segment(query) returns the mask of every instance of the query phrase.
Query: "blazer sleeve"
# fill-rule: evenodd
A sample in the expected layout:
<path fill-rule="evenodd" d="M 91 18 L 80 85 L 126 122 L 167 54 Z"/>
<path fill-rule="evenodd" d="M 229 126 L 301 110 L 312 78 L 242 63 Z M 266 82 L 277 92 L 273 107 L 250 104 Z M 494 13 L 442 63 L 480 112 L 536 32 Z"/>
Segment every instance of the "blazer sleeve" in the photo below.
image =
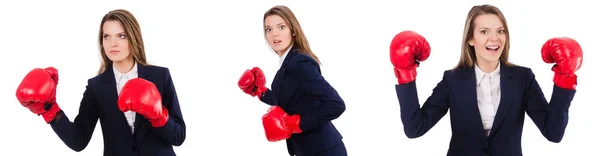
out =
<path fill-rule="evenodd" d="M 60 112 L 58 116 L 54 121 L 50 123 L 51 127 L 61 140 L 70 148 L 75 151 L 81 151 L 86 148 L 91 138 L 99 117 L 97 110 L 97 100 L 90 86 L 90 80 L 88 80 L 88 84 L 85 91 L 84 90 L 83 98 L 80 104 L 79 113 L 75 119 L 72 123 L 63 111 Z"/>
<path fill-rule="evenodd" d="M 568 111 L 575 94 L 576 90 L 569 90 L 558 87 L 554 85 L 550 103 L 548 103 L 540 87 L 535 78 L 533 73 L 529 68 L 528 72 L 527 83 L 527 88 L 524 96 L 524 100 L 526 112 L 541 132 L 545 138 L 552 142 L 558 143 L 562 140 L 568 121 Z"/>
<path fill-rule="evenodd" d="M 266 93 L 263 93 L 261 98 L 259 99 L 266 104 L 271 106 L 275 105 L 275 99 L 273 93 L 271 89 L 266 89 L 268 90 L 264 92 Z"/>
<path fill-rule="evenodd" d="M 421 108 L 420 106 L 415 81 L 407 84 L 396 85 L 397 97 L 399 101 L 401 113 L 401 120 L 403 124 L 405 135 L 409 138 L 416 138 L 422 136 L 432 128 L 447 112 L 449 108 L 448 87 L 446 77 L 449 71 L 446 71 L 443 78 L 437 85 L 430 96 L 425 102 Z"/>
<path fill-rule="evenodd" d="M 296 80 L 300 87 L 310 94 L 315 96 L 317 104 L 313 110 L 300 114 L 300 129 L 304 132 L 312 130 L 339 117 L 346 109 L 344 102 L 337 92 L 324 78 L 321 74 L 317 62 L 313 59 L 304 55 L 299 55 L 294 58 L 295 61 L 290 62 L 291 67 L 289 71 L 291 76 Z"/>
<path fill-rule="evenodd" d="M 152 129 L 166 141 L 172 145 L 176 146 L 180 146 L 184 141 L 186 137 L 186 126 L 182 116 L 182 114 L 178 100 L 177 94 L 168 68 L 165 68 L 165 79 L 164 77 L 165 86 L 162 95 L 162 100 L 163 104 L 169 112 L 169 118 L 165 126 L 157 128 Z"/>

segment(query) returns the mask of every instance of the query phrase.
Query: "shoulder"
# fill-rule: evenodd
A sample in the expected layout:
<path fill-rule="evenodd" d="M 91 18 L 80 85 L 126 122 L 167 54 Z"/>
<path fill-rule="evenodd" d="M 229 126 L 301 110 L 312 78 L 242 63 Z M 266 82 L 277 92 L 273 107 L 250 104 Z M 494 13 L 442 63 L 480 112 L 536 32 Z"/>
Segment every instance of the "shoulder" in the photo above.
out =
<path fill-rule="evenodd" d="M 143 66 L 147 69 L 146 70 L 154 74 L 163 75 L 169 75 L 170 73 L 169 68 L 163 66 L 153 65 L 145 65 Z"/>
<path fill-rule="evenodd" d="M 469 69 L 467 68 L 456 68 L 452 69 L 449 69 L 444 71 L 443 76 L 444 79 L 456 77 L 461 76 L 461 74 L 463 74 L 469 72 Z"/>
<path fill-rule="evenodd" d="M 309 55 L 304 53 L 298 52 L 297 51 L 292 54 L 291 54 L 288 65 L 292 67 L 293 68 L 304 67 L 309 66 L 313 66 L 317 67 L 319 66 L 318 62 Z"/>
<path fill-rule="evenodd" d="M 531 68 L 518 65 L 510 65 L 512 66 L 507 66 L 507 70 L 511 70 L 513 72 L 520 74 L 527 74 L 525 75 L 533 74 L 532 70 L 531 69 Z"/>
<path fill-rule="evenodd" d="M 312 63 L 317 64 L 316 60 L 313 59 L 310 55 L 297 51 L 295 51 L 290 60 L 292 62 L 297 62 Z"/>
<path fill-rule="evenodd" d="M 535 76 L 531 68 L 517 65 L 506 66 L 507 69 L 505 70 L 509 70 L 512 74 L 513 72 L 513 76 L 516 76 L 517 79 L 515 80 L 522 80 L 520 81 L 530 82 L 535 79 Z"/>

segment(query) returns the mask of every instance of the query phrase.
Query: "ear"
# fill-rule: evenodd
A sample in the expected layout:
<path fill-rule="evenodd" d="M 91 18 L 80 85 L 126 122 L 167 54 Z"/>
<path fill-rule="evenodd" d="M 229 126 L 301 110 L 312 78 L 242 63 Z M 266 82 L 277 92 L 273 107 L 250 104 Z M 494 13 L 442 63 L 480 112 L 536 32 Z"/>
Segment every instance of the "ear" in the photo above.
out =
<path fill-rule="evenodd" d="M 472 38 L 471 40 L 468 41 L 468 43 L 470 46 L 474 46 L 474 42 Z"/>

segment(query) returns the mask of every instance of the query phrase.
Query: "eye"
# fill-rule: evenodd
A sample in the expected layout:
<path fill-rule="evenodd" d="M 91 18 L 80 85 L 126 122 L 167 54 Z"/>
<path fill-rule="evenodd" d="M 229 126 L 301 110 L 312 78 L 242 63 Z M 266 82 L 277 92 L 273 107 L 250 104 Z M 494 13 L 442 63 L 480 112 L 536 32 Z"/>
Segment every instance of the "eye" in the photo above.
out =
<path fill-rule="evenodd" d="M 281 25 L 279 26 L 280 30 L 282 30 L 286 27 L 282 25 Z"/>
<path fill-rule="evenodd" d="M 267 28 L 266 27 L 265 32 L 270 32 L 271 30 L 271 28 Z"/>
<path fill-rule="evenodd" d="M 480 33 L 483 34 L 487 34 L 487 30 L 481 30 Z"/>
<path fill-rule="evenodd" d="M 103 37 L 102 35 L 103 39 L 108 40 L 109 39 L 109 35 L 103 35 Z"/>
<path fill-rule="evenodd" d="M 121 34 L 120 33 L 119 38 L 124 39 L 126 39 L 126 35 L 125 34 Z"/>
<path fill-rule="evenodd" d="M 503 34 L 505 33 L 505 30 L 499 30 L 498 33 Z"/>

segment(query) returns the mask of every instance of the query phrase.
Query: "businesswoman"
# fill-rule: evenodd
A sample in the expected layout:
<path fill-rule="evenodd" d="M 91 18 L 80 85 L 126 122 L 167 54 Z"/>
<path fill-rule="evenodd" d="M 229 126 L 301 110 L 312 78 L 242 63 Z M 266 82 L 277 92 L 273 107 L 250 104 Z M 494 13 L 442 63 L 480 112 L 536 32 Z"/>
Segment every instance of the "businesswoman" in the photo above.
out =
<path fill-rule="evenodd" d="M 345 110 L 345 103 L 337 92 L 325 79 L 321 74 L 319 60 L 311 50 L 306 37 L 298 21 L 292 11 L 287 6 L 274 6 L 265 13 L 263 18 L 264 36 L 270 48 L 280 56 L 280 67 L 275 76 L 270 89 L 265 86 L 265 77 L 260 68 L 256 67 L 245 71 L 239 80 L 238 85 L 244 92 L 254 97 L 258 97 L 261 101 L 271 106 L 266 114 L 262 118 L 266 136 L 268 141 L 275 142 L 285 139 L 287 144 L 289 154 L 299 156 L 346 156 L 347 154 L 341 135 L 331 121 L 339 117 Z"/>
<path fill-rule="evenodd" d="M 104 155 L 121 156 L 139 155 L 174 156 L 175 154 L 172 146 L 179 146 L 185 141 L 186 127 L 183 119 L 173 81 L 167 68 L 147 64 L 141 32 L 138 22 L 130 12 L 121 9 L 111 11 L 104 16 L 101 21 L 98 39 L 102 61 L 98 75 L 88 80 L 79 109 L 79 113 L 72 123 L 59 106 L 55 99 L 55 91 L 58 80 L 58 72 L 55 68 L 33 69 L 24 79 L 17 90 L 17 97 L 24 106 L 28 108 L 34 113 L 43 116 L 45 120 L 68 147 L 75 151 L 81 151 L 88 145 L 99 118 L 101 124 L 104 143 Z"/>
<path fill-rule="evenodd" d="M 521 138 L 525 113 L 529 116 L 546 138 L 552 142 L 560 142 L 564 134 L 568 119 L 568 109 L 575 94 L 576 78 L 575 71 L 580 68 L 582 61 L 582 52 L 577 42 L 569 38 L 552 38 L 543 45 L 542 52 L 542 58 L 547 63 L 556 63 L 552 69 L 555 73 L 554 78 L 554 87 L 551 99 L 548 103 L 531 69 L 513 64 L 508 61 L 510 43 L 509 38 L 509 31 L 505 17 L 499 9 L 490 5 L 473 6 L 469 13 L 465 24 L 460 61 L 455 68 L 444 72 L 442 79 L 433 90 L 432 94 L 420 108 L 415 81 L 419 62 L 425 61 L 429 55 L 430 48 L 424 37 L 412 31 L 401 32 L 395 36 L 390 47 L 391 59 L 398 81 L 396 88 L 397 95 L 401 109 L 401 116 L 406 136 L 410 138 L 416 138 L 422 136 L 429 130 L 450 110 L 452 134 L 447 155 L 458 156 L 471 155 L 475 156 L 488 155 L 500 155 L 505 156 L 522 155 Z"/>

